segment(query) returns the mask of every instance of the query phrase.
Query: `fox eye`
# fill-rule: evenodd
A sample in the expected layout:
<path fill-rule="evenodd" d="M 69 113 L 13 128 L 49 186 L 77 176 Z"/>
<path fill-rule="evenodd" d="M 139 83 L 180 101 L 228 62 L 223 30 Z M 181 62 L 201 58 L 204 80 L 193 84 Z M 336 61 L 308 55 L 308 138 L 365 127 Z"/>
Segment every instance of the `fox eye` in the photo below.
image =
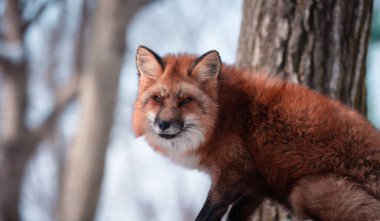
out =
<path fill-rule="evenodd" d="M 162 102 L 161 101 L 161 97 L 160 97 L 156 95 L 155 95 L 151 98 L 158 103 Z"/>
<path fill-rule="evenodd" d="M 184 99 L 180 102 L 180 106 L 182 106 L 189 103 L 193 101 L 193 98 L 189 97 L 188 97 Z"/>

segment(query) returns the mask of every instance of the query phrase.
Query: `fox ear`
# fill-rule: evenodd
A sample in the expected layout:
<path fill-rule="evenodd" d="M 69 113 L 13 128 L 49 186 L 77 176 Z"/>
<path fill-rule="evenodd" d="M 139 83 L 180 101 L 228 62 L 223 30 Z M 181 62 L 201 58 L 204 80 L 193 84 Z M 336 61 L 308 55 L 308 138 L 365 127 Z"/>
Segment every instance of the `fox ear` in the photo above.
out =
<path fill-rule="evenodd" d="M 150 49 L 144 46 L 139 46 L 137 50 L 136 57 L 136 64 L 138 69 L 139 75 L 139 77 L 144 76 L 142 77 L 156 78 L 158 74 L 159 74 L 163 71 L 164 67 L 163 63 L 162 58 L 153 51 Z"/>
<path fill-rule="evenodd" d="M 213 79 L 217 79 L 219 75 L 221 68 L 221 59 L 218 52 L 216 50 L 212 50 L 207 52 L 201 56 L 195 61 L 191 70 L 190 75 L 195 76 L 200 82 L 204 82 Z"/>

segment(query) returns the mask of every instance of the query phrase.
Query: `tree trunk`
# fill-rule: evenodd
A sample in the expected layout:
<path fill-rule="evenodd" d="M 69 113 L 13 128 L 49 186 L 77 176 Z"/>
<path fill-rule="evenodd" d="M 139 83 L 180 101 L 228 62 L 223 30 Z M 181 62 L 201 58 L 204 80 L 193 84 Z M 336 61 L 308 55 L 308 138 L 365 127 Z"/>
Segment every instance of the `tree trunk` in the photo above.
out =
<path fill-rule="evenodd" d="M 0 20 L 4 28 L 1 37 L 3 45 L 11 45 L 20 51 L 20 55 L 15 58 L 11 56 L 7 56 L 8 51 L 5 50 L 0 56 L 0 73 L 4 75 L 1 89 L 2 103 L 0 113 L 0 202 L 0 221 L 16 221 L 20 220 L 19 208 L 21 192 L 21 188 L 25 169 L 29 160 L 37 148 L 40 141 L 45 138 L 54 127 L 57 118 L 70 101 L 76 96 L 76 82 L 72 81 L 55 91 L 56 98 L 53 109 L 42 123 L 37 127 L 33 129 L 28 128 L 26 124 L 26 116 L 28 108 L 28 97 L 27 93 L 29 74 L 29 58 L 26 52 L 26 34 L 27 30 L 41 15 L 50 3 L 49 1 L 42 5 L 32 17 L 26 22 L 22 17 L 23 12 L 22 4 L 17 0 L 9 0 L 5 2 L 5 8 L 3 20 Z"/>
<path fill-rule="evenodd" d="M 244 0 L 243 17 L 237 55 L 237 63 L 240 67 L 249 69 L 254 72 L 264 72 L 280 76 L 288 80 L 306 85 L 326 95 L 339 100 L 365 114 L 366 109 L 365 94 L 365 83 L 366 59 L 372 10 L 372 0 L 345 1 L 341 0 L 327 0 L 323 1 L 311 0 L 298 1 L 286 0 L 279 1 L 275 0 Z M 277 220 L 284 212 L 280 215 L 277 209 L 265 209 L 265 211 L 272 211 L 265 220 Z M 257 220 L 264 220 L 262 215 Z M 258 214 L 264 214 L 262 210 Z"/>
<path fill-rule="evenodd" d="M 11 64 L 2 66 L 4 72 L 11 73 L 4 76 L 3 89 L 4 96 L 1 113 L 1 132 L 2 130 L 1 137 L 2 143 L 0 143 L 1 155 L 2 158 L 0 168 L 0 221 L 18 221 L 20 218 L 18 208 L 20 197 L 20 192 L 24 170 L 29 158 L 34 152 L 36 146 L 34 142 L 28 142 L 27 132 L 23 121 L 26 113 L 26 99 L 27 101 L 26 87 L 27 77 L 25 63 L 16 66 Z"/>
<path fill-rule="evenodd" d="M 20 220 L 18 207 L 20 199 L 20 192 L 24 170 L 29 158 L 34 152 L 36 146 L 33 142 L 29 143 L 28 133 L 25 122 L 25 118 L 27 107 L 27 83 L 28 79 L 27 74 L 27 62 L 24 57 L 19 57 L 15 63 L 10 59 L 2 57 L 0 63 L 0 70 L 4 76 L 2 84 L 2 92 L 3 98 L 0 112 L 0 134 L 1 138 L 0 149 L 1 153 L 0 168 L 0 221 L 16 221 Z M 21 27 L 21 19 L 20 12 L 17 7 L 17 3 L 13 1 L 6 1 L 4 19 L 7 25 L 4 31 L 4 38 L 8 44 L 18 46 L 20 50 L 24 49 L 23 33 Z"/>
<path fill-rule="evenodd" d="M 111 128 L 113 120 L 113 116 L 114 108 L 117 96 L 119 76 L 123 59 L 125 44 L 125 33 L 126 27 L 136 13 L 144 4 L 144 0 L 137 1 L 129 0 L 97 0 L 89 43 L 84 55 L 86 56 L 83 71 L 83 75 L 80 84 L 80 94 L 79 98 L 81 107 L 79 130 L 73 144 L 68 151 L 67 159 L 63 179 L 63 183 L 59 208 L 59 215 L 58 219 L 61 221 L 85 221 L 94 219 L 101 186 L 104 168 L 106 150 L 109 142 Z"/>

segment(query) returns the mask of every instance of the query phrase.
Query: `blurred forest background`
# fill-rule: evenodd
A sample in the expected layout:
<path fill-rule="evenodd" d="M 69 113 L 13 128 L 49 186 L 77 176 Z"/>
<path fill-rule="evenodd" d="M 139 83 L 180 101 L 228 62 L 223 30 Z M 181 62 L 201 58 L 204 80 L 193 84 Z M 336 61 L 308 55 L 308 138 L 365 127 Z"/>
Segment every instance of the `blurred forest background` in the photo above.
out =
<path fill-rule="evenodd" d="M 35 221 L 126 220 L 185 221 L 194 220 L 206 197 L 210 182 L 205 174 L 187 170 L 173 164 L 152 151 L 142 139 L 135 139 L 131 130 L 131 112 L 137 89 L 137 72 L 134 61 L 136 48 L 140 45 L 145 45 L 162 54 L 173 52 L 186 52 L 200 54 L 212 49 L 218 50 L 224 62 L 255 70 L 263 70 L 280 75 L 286 79 L 307 85 L 321 92 L 338 99 L 364 113 L 380 129 L 380 31 L 380 0 L 342 1 L 280 1 L 239 0 L 235 1 L 201 0 L 182 1 L 164 0 L 0 0 L 0 221 Z M 257 216 L 262 220 L 277 220 L 279 216 L 265 217 L 265 207 L 285 219 L 292 217 L 281 213 L 277 207 L 265 206 Z M 317 68 L 324 66 L 323 73 Z M 327 36 L 324 41 L 319 36 Z"/>

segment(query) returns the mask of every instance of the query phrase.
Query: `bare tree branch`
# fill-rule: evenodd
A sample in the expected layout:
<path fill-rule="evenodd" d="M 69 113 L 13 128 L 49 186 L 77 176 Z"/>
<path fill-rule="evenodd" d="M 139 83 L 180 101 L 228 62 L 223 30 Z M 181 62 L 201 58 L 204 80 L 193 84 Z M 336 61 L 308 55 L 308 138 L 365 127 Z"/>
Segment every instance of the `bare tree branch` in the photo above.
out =
<path fill-rule="evenodd" d="M 37 129 L 33 130 L 28 129 L 25 122 L 28 103 L 27 89 L 29 76 L 28 65 L 30 61 L 28 56 L 24 56 L 26 42 L 26 32 L 28 27 L 39 18 L 50 4 L 59 0 L 52 0 L 41 6 L 35 14 L 32 19 L 25 23 L 22 19 L 23 8 L 20 8 L 20 0 L 7 0 L 5 4 L 5 16 L 0 21 L 6 23 L 3 38 L 6 43 L 20 49 L 19 53 L 14 56 L 13 50 L 6 48 L 0 56 L 0 67 L 2 72 L 6 73 L 1 86 L 3 102 L 1 106 L 0 133 L 1 138 L 0 149 L 2 158 L 0 168 L 0 221 L 20 221 L 20 216 L 19 209 L 21 189 L 25 168 L 30 158 L 34 154 L 39 142 L 47 136 L 49 131 L 54 127 L 59 115 L 60 115 L 67 105 L 77 95 L 77 75 L 57 90 L 55 97 L 56 102 L 53 110 L 43 123 Z"/>
<path fill-rule="evenodd" d="M 23 24 L 21 26 L 21 30 L 23 33 L 26 32 L 29 27 L 38 20 L 50 5 L 60 2 L 64 1 L 62 0 L 51 0 L 46 2 L 39 7 L 37 11 L 32 18 L 27 21 L 23 22 Z"/>
<path fill-rule="evenodd" d="M 9 61 L 9 59 L 4 56 L 1 56 L 0 54 L 0 71 L 1 71 L 0 73 L 7 74 L 11 74 L 3 69 L 7 69 L 4 67 L 7 67 L 13 64 Z"/>
<path fill-rule="evenodd" d="M 89 25 L 91 16 L 92 16 L 92 13 L 89 8 L 89 4 L 90 4 L 88 0 L 85 0 L 81 6 L 82 8 L 81 12 L 82 16 L 81 15 L 80 23 L 78 29 L 78 35 L 75 44 L 75 50 L 76 62 L 75 66 L 77 73 L 81 73 L 83 69 L 84 55 L 85 57 L 84 53 L 86 46 L 85 41 L 86 37 L 86 33 L 88 30 Z"/>
<path fill-rule="evenodd" d="M 5 2 L 5 5 L 4 18 L 0 21 L 8 23 L 5 27 L 4 35 L 4 39 L 9 42 L 21 42 L 22 37 L 22 33 L 20 33 L 21 15 L 21 13 L 18 7 L 19 0 L 9 0 Z"/>
<path fill-rule="evenodd" d="M 109 142 L 115 104 L 117 96 L 117 86 L 124 53 L 126 28 L 133 17 L 140 10 L 143 5 L 140 1 L 124 0 L 109 1 L 107 0 L 101 0 L 97 2 L 93 17 L 92 32 L 88 47 L 86 47 L 79 99 L 81 107 L 79 130 L 73 145 L 69 149 L 66 162 L 62 187 L 62 191 L 59 206 L 58 216 L 60 221 L 70 221 L 93 220 L 94 218 L 100 191 L 104 169 L 105 155 Z"/>
<path fill-rule="evenodd" d="M 78 94 L 78 88 L 79 76 L 76 74 L 74 74 L 71 79 L 70 79 L 60 87 L 57 91 L 55 95 L 55 104 L 53 109 L 46 119 L 45 120 L 34 132 L 35 133 L 38 140 L 42 140 L 46 135 L 47 134 L 49 134 L 49 131 L 52 131 L 57 121 L 57 120 L 60 115 L 68 105 L 68 104 L 76 98 Z"/>

